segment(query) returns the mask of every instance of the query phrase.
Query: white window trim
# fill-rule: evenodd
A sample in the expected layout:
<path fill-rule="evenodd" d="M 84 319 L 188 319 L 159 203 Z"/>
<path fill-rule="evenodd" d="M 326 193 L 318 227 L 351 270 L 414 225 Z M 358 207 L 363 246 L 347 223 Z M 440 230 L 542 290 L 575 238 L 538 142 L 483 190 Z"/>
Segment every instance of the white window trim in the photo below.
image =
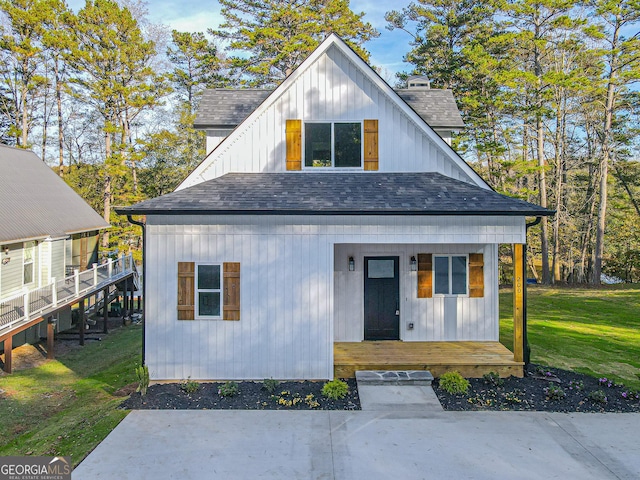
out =
<path fill-rule="evenodd" d="M 302 169 L 312 171 L 325 171 L 329 170 L 336 171 L 364 171 L 364 124 L 363 120 L 350 120 L 303 120 L 302 125 Z M 335 167 L 335 142 L 334 125 L 337 123 L 356 123 L 360 124 L 361 152 L 361 163 L 360 167 Z M 324 124 L 328 123 L 331 124 L 331 159 L 332 165 L 328 167 L 320 167 L 306 166 L 306 130 L 305 125 L 309 123 Z"/>
<path fill-rule="evenodd" d="M 197 320 L 222 320 L 223 316 L 223 283 L 224 279 L 223 270 L 223 262 L 195 262 L 194 281 L 194 306 L 195 312 L 194 318 Z M 198 268 L 201 266 L 220 266 L 220 289 L 202 289 L 198 288 Z M 199 310 L 199 292 L 220 292 L 220 315 L 216 316 L 210 315 L 200 315 Z"/>
<path fill-rule="evenodd" d="M 22 274 L 22 282 L 24 287 L 29 287 L 35 285 L 36 281 L 36 276 L 35 259 L 37 243 L 38 242 L 32 241 L 28 242 L 23 242 L 23 251 Z M 32 280 L 28 283 L 25 282 L 24 268 L 30 263 L 31 265 L 31 274 Z M 31 261 L 27 263 L 26 254 L 28 248 L 32 249 Z"/>
<path fill-rule="evenodd" d="M 469 258 L 468 254 L 433 254 L 432 282 L 433 288 L 433 297 L 442 297 L 469 298 Z M 448 291 L 452 292 L 452 257 L 465 257 L 466 277 L 466 281 L 465 285 L 466 289 L 466 294 L 455 294 L 449 293 L 445 294 L 441 293 L 436 293 L 436 258 L 443 257 L 448 258 L 448 283 L 449 281 Z"/>

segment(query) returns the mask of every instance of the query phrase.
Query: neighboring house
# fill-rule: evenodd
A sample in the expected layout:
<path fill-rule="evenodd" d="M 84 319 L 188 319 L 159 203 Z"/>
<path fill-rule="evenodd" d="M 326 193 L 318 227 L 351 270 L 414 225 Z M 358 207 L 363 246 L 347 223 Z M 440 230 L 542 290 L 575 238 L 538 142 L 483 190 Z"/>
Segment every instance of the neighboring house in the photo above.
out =
<path fill-rule="evenodd" d="M 173 193 L 118 210 L 125 215 L 146 215 L 145 281 L 146 360 L 152 379 L 323 379 L 352 374 L 356 368 L 431 369 L 436 375 L 451 367 L 474 376 L 491 371 L 522 376 L 524 351 L 522 251 L 526 240 L 526 218 L 552 214 L 544 208 L 495 193 L 424 119 L 446 132 L 463 127 L 457 110 L 452 110 L 452 93 L 421 88 L 394 91 L 338 37 L 332 34 L 274 91 L 210 91 L 205 94 L 196 123 L 209 131 L 209 155 Z M 498 244 L 513 244 L 516 252 L 515 354 L 498 343 Z"/>
<path fill-rule="evenodd" d="M 105 268 L 94 273 L 94 266 L 98 261 L 98 230 L 110 227 L 108 223 L 31 151 L 0 145 L 0 251 L 0 341 L 3 349 L 37 341 L 47 333 L 46 314 L 56 313 L 58 318 L 57 329 L 62 330 L 71 327 L 70 305 L 85 297 L 87 292 L 95 293 L 95 285 L 107 285 L 109 277 L 123 272 L 112 266 L 108 275 Z M 71 277 L 78 272 L 78 283 Z M 58 315 L 64 309 L 66 314 Z"/>

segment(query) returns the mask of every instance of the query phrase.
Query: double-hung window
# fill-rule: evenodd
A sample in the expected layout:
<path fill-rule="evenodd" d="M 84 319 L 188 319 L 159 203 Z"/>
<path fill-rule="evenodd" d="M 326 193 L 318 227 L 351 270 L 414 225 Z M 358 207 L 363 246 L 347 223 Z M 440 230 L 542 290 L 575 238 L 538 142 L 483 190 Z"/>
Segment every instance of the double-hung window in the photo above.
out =
<path fill-rule="evenodd" d="M 466 295 L 468 291 L 468 276 L 467 255 L 457 255 L 437 256 L 434 256 L 434 293 L 442 295 Z"/>
<path fill-rule="evenodd" d="M 25 242 L 23 246 L 23 285 L 29 285 L 35 281 L 34 274 L 34 267 L 35 247 L 36 243 L 33 241 L 29 242 Z"/>
<path fill-rule="evenodd" d="M 196 318 L 207 319 L 218 319 L 222 317 L 222 264 L 196 264 L 195 284 L 196 306 Z"/>
<path fill-rule="evenodd" d="M 304 163 L 305 167 L 362 168 L 362 122 L 306 122 L 304 132 L 304 150 L 305 158 Z"/>

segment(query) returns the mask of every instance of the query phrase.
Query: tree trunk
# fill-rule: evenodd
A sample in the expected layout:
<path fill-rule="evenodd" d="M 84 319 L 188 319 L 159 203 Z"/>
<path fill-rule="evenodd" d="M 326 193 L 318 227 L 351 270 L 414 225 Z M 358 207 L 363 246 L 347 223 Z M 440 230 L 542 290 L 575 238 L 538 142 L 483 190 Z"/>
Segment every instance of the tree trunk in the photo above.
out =
<path fill-rule="evenodd" d="M 541 114 L 538 114 L 536 121 L 537 151 L 539 174 L 539 187 L 540 197 L 539 201 L 542 208 L 547 208 L 546 164 L 544 150 L 544 127 L 542 121 Z M 547 217 L 543 216 L 541 223 L 541 244 L 542 266 L 542 284 L 550 284 L 549 256 L 548 237 L 548 224 Z"/>
<path fill-rule="evenodd" d="M 28 123 L 27 100 L 26 101 L 27 93 L 27 89 L 24 85 L 22 89 L 21 106 L 21 126 L 20 145 L 24 148 L 26 148 L 28 140 Z"/>
<path fill-rule="evenodd" d="M 105 173 L 103 189 L 103 217 L 105 221 L 110 222 L 111 198 L 111 185 L 112 181 L 109 169 L 109 161 L 112 154 L 111 141 L 111 134 L 109 131 L 109 121 L 105 126 L 105 151 L 106 155 L 105 166 Z M 108 250 L 109 248 L 109 233 L 105 229 L 102 239 L 102 243 L 103 249 Z"/>
<path fill-rule="evenodd" d="M 59 70 L 59 60 L 56 55 L 54 62 L 54 69 L 56 89 L 57 114 L 58 128 L 58 137 L 59 159 L 59 176 L 64 177 L 64 137 L 63 124 L 62 101 L 62 83 Z"/>
<path fill-rule="evenodd" d="M 609 164 L 612 152 L 611 153 L 612 120 L 615 101 L 615 86 L 617 75 L 619 51 L 617 51 L 620 25 L 619 18 L 617 18 L 618 21 L 614 29 L 611 45 L 607 91 L 605 110 L 605 119 L 603 129 L 602 156 L 600 168 L 599 202 L 594 255 L 593 284 L 597 285 L 601 284 L 602 260 L 604 252 L 604 236 L 606 224 L 606 219 L 608 195 L 608 176 Z"/>

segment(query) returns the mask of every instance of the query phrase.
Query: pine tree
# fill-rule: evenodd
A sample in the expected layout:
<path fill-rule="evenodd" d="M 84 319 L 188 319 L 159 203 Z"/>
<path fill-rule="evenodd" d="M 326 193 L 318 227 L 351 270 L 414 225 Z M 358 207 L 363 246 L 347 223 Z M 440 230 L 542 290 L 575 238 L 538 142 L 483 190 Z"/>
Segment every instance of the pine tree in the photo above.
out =
<path fill-rule="evenodd" d="M 172 64 L 173 68 L 169 74 L 169 78 L 181 102 L 185 102 L 190 115 L 196 110 L 200 94 L 206 88 L 225 86 L 228 82 L 222 72 L 222 62 L 216 45 L 201 32 L 180 32 L 172 30 L 172 45 L 167 48 L 167 55 Z"/>
<path fill-rule="evenodd" d="M 163 82 L 149 66 L 155 51 L 153 42 L 145 40 L 137 22 L 126 8 L 121 8 L 114 0 L 88 0 L 85 6 L 72 21 L 70 32 L 70 48 L 65 54 L 65 60 L 76 73 L 70 80 L 74 95 L 97 111 L 102 119 L 105 157 L 104 165 L 103 212 L 105 220 L 112 222 L 111 209 L 114 182 L 120 189 L 125 187 L 124 179 L 128 173 L 126 161 L 135 162 L 132 147 L 130 123 L 139 113 L 158 104 L 165 91 Z M 103 248 L 109 248 L 109 237 L 106 232 L 103 236 Z M 133 179 L 134 191 L 136 186 L 135 175 Z"/>
<path fill-rule="evenodd" d="M 0 69 L 2 76 L 2 85 L 5 95 L 0 98 L 3 102 L 2 112 L 12 124 L 10 134 L 17 145 L 27 148 L 29 144 L 29 133 L 34 120 L 34 104 L 39 88 L 46 82 L 38 68 L 42 62 L 42 48 L 41 41 L 43 31 L 42 27 L 47 11 L 42 0 L 0 0 L 0 8 L 6 15 L 8 19 L 7 29 L 2 31 L 0 39 L 0 47 L 1 61 L 4 67 Z"/>
<path fill-rule="evenodd" d="M 287 76 L 332 32 L 342 37 L 363 59 L 368 60 L 369 54 L 362 46 L 366 41 L 379 35 L 371 25 L 362 21 L 363 13 L 354 13 L 349 6 L 349 0 L 220 0 L 225 21 L 217 31 L 209 30 L 212 34 L 230 41 L 229 47 L 230 51 L 240 51 L 245 53 L 229 57 L 230 66 L 234 75 L 243 82 L 253 86 L 274 87 Z"/>

